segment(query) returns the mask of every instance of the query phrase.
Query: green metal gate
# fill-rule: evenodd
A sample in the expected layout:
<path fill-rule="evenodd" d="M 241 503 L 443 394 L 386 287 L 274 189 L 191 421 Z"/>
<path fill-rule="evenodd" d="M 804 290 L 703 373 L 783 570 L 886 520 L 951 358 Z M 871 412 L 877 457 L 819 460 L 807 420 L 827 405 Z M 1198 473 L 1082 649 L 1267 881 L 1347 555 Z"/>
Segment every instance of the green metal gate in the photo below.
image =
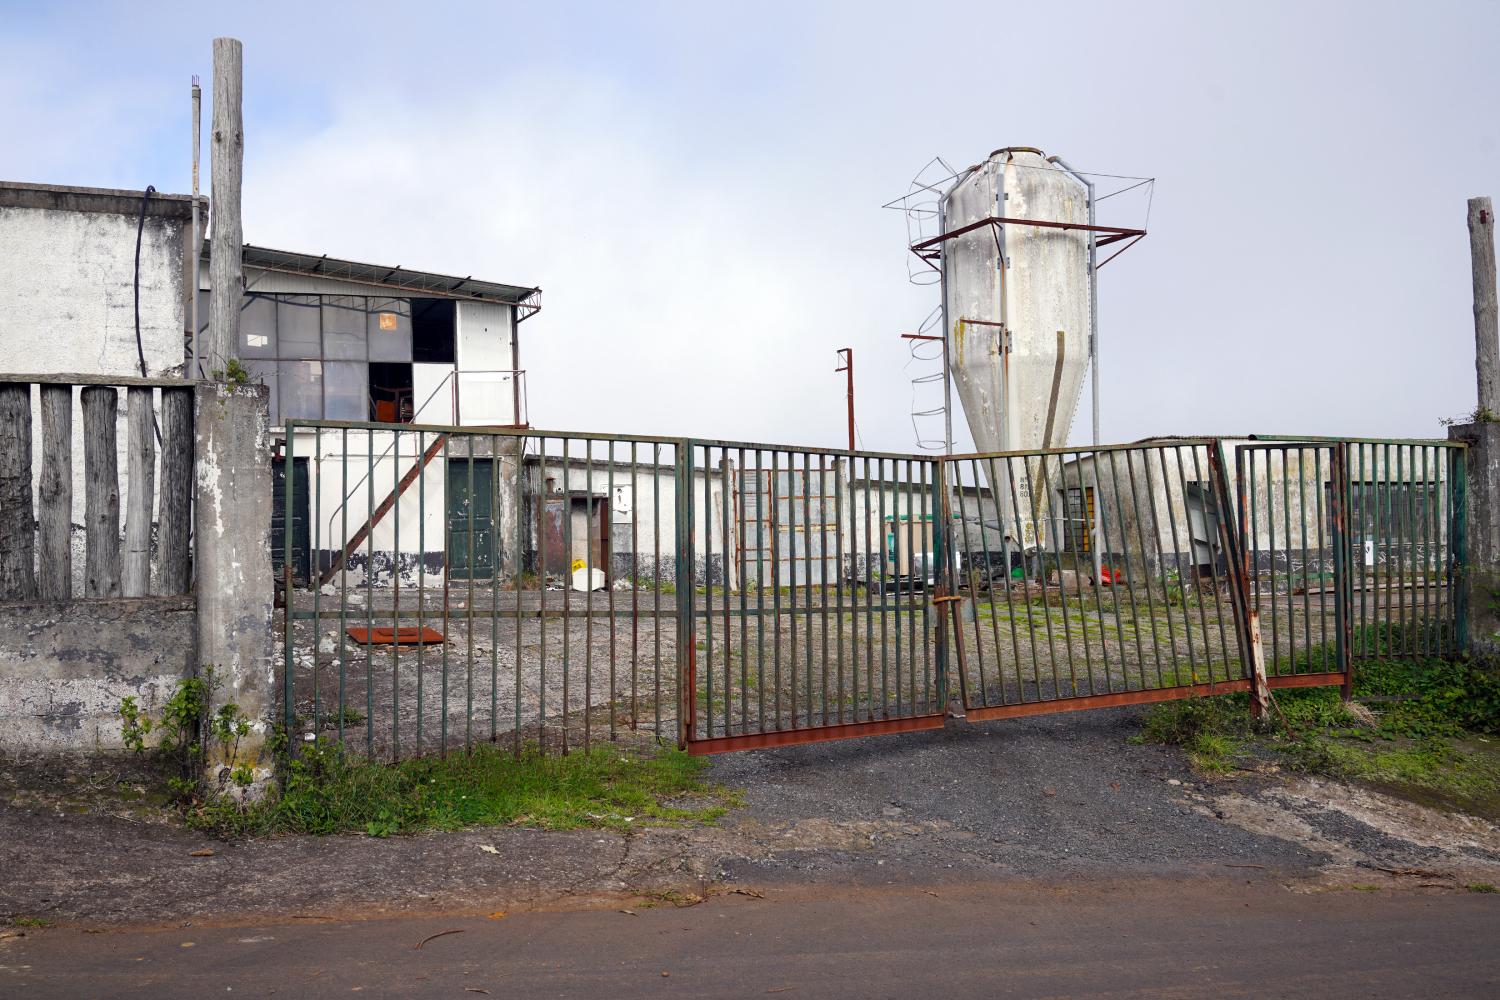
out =
<path fill-rule="evenodd" d="M 304 741 L 330 739 L 388 758 L 499 741 L 560 751 L 641 732 L 699 754 L 938 728 L 954 717 L 978 721 L 1290 686 L 1350 685 L 1360 660 L 1380 656 L 1451 656 L 1463 651 L 1463 446 L 1442 441 L 1176 438 L 1122 445 L 938 457 L 676 438 L 323 421 L 290 421 L 285 461 L 306 472 L 281 483 L 286 509 L 311 496 L 311 517 L 291 519 L 282 542 L 284 566 L 311 549 L 320 569 L 305 581 L 287 573 L 283 658 L 286 725 Z"/>

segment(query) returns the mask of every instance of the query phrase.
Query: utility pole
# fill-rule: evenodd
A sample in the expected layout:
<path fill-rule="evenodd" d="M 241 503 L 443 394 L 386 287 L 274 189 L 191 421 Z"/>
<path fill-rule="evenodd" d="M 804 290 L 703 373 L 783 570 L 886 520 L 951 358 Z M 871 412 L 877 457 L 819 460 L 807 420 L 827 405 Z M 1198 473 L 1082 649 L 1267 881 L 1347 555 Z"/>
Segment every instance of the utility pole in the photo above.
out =
<path fill-rule="evenodd" d="M 238 39 L 223 37 L 213 39 L 213 105 L 211 159 L 211 207 L 212 235 L 210 269 L 211 289 L 210 321 L 202 359 L 211 377 L 223 381 L 230 359 L 235 356 L 238 339 L 243 278 L 242 267 L 243 238 L 241 198 L 243 160 L 242 77 L 242 44 Z"/>
<path fill-rule="evenodd" d="M 1500 331 L 1497 327 L 1496 269 L 1494 238 L 1494 210 L 1489 196 L 1468 199 L 1467 218 L 1471 252 L 1477 404 L 1471 423 L 1449 426 L 1449 438 L 1467 445 L 1449 468 L 1449 482 L 1457 507 L 1450 543 L 1459 570 L 1455 600 L 1458 648 L 1491 657 L 1500 651 L 1500 608 L 1491 596 L 1500 590 Z"/>
<path fill-rule="evenodd" d="M 847 404 L 848 426 L 848 450 L 852 452 L 856 449 L 855 420 L 855 400 L 853 352 L 852 347 L 840 349 L 835 353 L 843 357 L 843 366 L 836 368 L 835 372 L 847 372 Z"/>
<path fill-rule="evenodd" d="M 1468 200 L 1468 229 L 1470 237 L 1477 376 L 1477 414 L 1480 420 L 1493 421 L 1500 417 L 1500 324 L 1497 320 L 1496 265 L 1494 238 L 1494 211 L 1490 197 L 1476 197 Z"/>

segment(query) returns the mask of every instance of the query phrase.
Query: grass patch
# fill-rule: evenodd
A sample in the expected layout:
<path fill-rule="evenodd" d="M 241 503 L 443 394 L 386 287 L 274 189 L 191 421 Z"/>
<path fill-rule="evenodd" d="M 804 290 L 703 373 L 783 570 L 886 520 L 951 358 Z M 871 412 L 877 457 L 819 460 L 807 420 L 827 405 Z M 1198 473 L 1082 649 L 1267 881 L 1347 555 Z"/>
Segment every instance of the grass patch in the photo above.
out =
<path fill-rule="evenodd" d="M 23 916 L 9 918 L 9 926 L 19 928 L 25 928 L 44 929 L 53 926 L 53 922 L 47 919 L 39 917 L 29 917 Z"/>
<path fill-rule="evenodd" d="M 1491 883 L 1481 882 L 1474 882 L 1467 885 L 1466 890 L 1473 893 L 1491 894 L 1500 892 L 1500 888 Z"/>
<path fill-rule="evenodd" d="M 335 747 L 308 747 L 284 768 L 285 781 L 279 794 L 264 802 L 243 807 L 221 799 L 188 807 L 189 825 L 223 837 L 293 833 L 324 835 L 351 831 L 383 836 L 484 825 L 521 825 L 550 829 L 600 828 L 621 830 L 647 825 L 713 822 L 739 800 L 736 793 L 705 783 L 700 776 L 708 762 L 671 748 L 645 754 L 611 746 L 563 756 L 545 755 L 533 748 L 518 755 L 492 747 L 478 747 L 472 753 L 386 764 L 352 760 Z"/>
<path fill-rule="evenodd" d="M 1199 698 L 1157 704 L 1148 711 L 1135 742 L 1179 745 L 1188 753 L 1195 767 L 1207 774 L 1221 774 L 1233 768 L 1237 759 L 1251 753 L 1272 754 L 1291 770 L 1362 782 L 1424 804 L 1500 818 L 1500 746 L 1491 735 L 1500 732 L 1500 669 L 1471 660 L 1381 659 L 1355 665 L 1355 708 L 1345 704 L 1333 688 L 1281 689 L 1275 699 L 1288 726 L 1270 723 L 1259 733 L 1251 728 L 1247 694 Z M 1401 638 L 1385 625 L 1363 638 L 1381 648 L 1400 648 Z M 1316 661 L 1316 649 L 1304 659 Z"/>
<path fill-rule="evenodd" d="M 1208 774 L 1226 774 L 1235 769 L 1249 733 L 1244 721 L 1248 703 L 1242 696 L 1192 698 L 1158 704 L 1148 711 L 1141 732 L 1132 738 L 1131 742 L 1176 745 L 1183 747 L 1196 769 Z"/>

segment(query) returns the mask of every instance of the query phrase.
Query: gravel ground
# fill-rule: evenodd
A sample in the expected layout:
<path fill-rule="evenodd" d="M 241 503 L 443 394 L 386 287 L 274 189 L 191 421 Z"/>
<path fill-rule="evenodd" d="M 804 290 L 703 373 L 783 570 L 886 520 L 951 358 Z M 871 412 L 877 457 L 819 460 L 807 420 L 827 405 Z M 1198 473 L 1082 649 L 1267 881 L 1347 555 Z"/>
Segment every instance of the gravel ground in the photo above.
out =
<path fill-rule="evenodd" d="M 293 837 L 216 844 L 139 809 L 117 814 L 82 794 L 81 781 L 12 762 L 1 763 L 0 915 L 82 924 L 143 924 L 445 912 L 676 902 L 772 884 L 884 884 L 1012 878 L 1046 883 L 1119 878 L 1245 878 L 1305 889 L 1374 884 L 1438 891 L 1500 880 L 1500 829 L 1489 823 L 1396 800 L 1372 791 L 1264 771 L 1211 781 L 1194 774 L 1176 749 L 1126 743 L 1137 728 L 1138 708 L 981 724 L 958 729 L 726 755 L 713 761 L 712 779 L 744 790 L 745 804 L 713 827 L 643 829 L 629 834 L 496 828 L 401 838 Z"/>

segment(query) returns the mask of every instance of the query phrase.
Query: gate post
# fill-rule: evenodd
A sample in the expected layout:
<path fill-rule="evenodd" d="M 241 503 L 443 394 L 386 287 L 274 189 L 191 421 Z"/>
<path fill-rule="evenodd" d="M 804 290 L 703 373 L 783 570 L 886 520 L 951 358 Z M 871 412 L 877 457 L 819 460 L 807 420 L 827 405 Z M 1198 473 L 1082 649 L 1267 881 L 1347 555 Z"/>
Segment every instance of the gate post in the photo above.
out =
<path fill-rule="evenodd" d="M 695 732 L 696 676 L 696 663 L 694 607 L 694 574 L 695 560 L 692 440 L 679 440 L 676 444 L 676 458 L 674 466 L 675 532 L 675 578 L 677 621 L 677 669 L 679 749 L 685 749 Z"/>
<path fill-rule="evenodd" d="M 933 466 L 934 509 L 940 522 L 933 530 L 933 558 L 936 564 L 934 594 L 931 603 L 935 605 L 934 634 L 931 638 L 934 644 L 935 678 L 940 713 L 947 714 L 949 710 L 948 650 L 948 621 L 951 616 L 956 627 L 961 627 L 953 603 L 959 599 L 951 593 L 953 577 L 949 564 L 951 548 L 949 535 L 952 529 L 951 500 L 947 486 L 948 465 L 944 459 L 934 459 Z"/>
<path fill-rule="evenodd" d="M 1454 587 L 1455 645 L 1460 653 L 1472 652 L 1481 656 L 1492 655 L 1500 645 L 1500 423 L 1481 421 L 1449 427 L 1449 439 L 1467 447 L 1450 449 L 1451 516 L 1450 535 L 1450 570 Z"/>
<path fill-rule="evenodd" d="M 1348 446 L 1347 442 L 1338 442 L 1331 447 L 1330 482 L 1335 590 L 1335 638 L 1336 660 L 1343 675 L 1342 698 L 1347 702 L 1352 696 L 1352 586 L 1350 536 L 1350 500 Z"/>
<path fill-rule="evenodd" d="M 235 770 L 249 769 L 250 785 L 237 794 L 259 795 L 272 773 L 261 752 L 271 737 L 276 702 L 273 623 L 274 578 L 269 541 L 272 507 L 268 390 L 258 385 L 236 387 L 222 383 L 200 383 L 196 386 L 194 419 L 196 478 L 194 549 L 199 665 L 212 668 L 222 686 L 211 694 L 210 713 L 232 700 L 245 715 L 251 730 L 235 749 L 233 757 L 217 755 L 204 761 L 211 781 L 224 782 Z M 283 666 L 289 679 L 295 666 L 289 661 Z"/>

